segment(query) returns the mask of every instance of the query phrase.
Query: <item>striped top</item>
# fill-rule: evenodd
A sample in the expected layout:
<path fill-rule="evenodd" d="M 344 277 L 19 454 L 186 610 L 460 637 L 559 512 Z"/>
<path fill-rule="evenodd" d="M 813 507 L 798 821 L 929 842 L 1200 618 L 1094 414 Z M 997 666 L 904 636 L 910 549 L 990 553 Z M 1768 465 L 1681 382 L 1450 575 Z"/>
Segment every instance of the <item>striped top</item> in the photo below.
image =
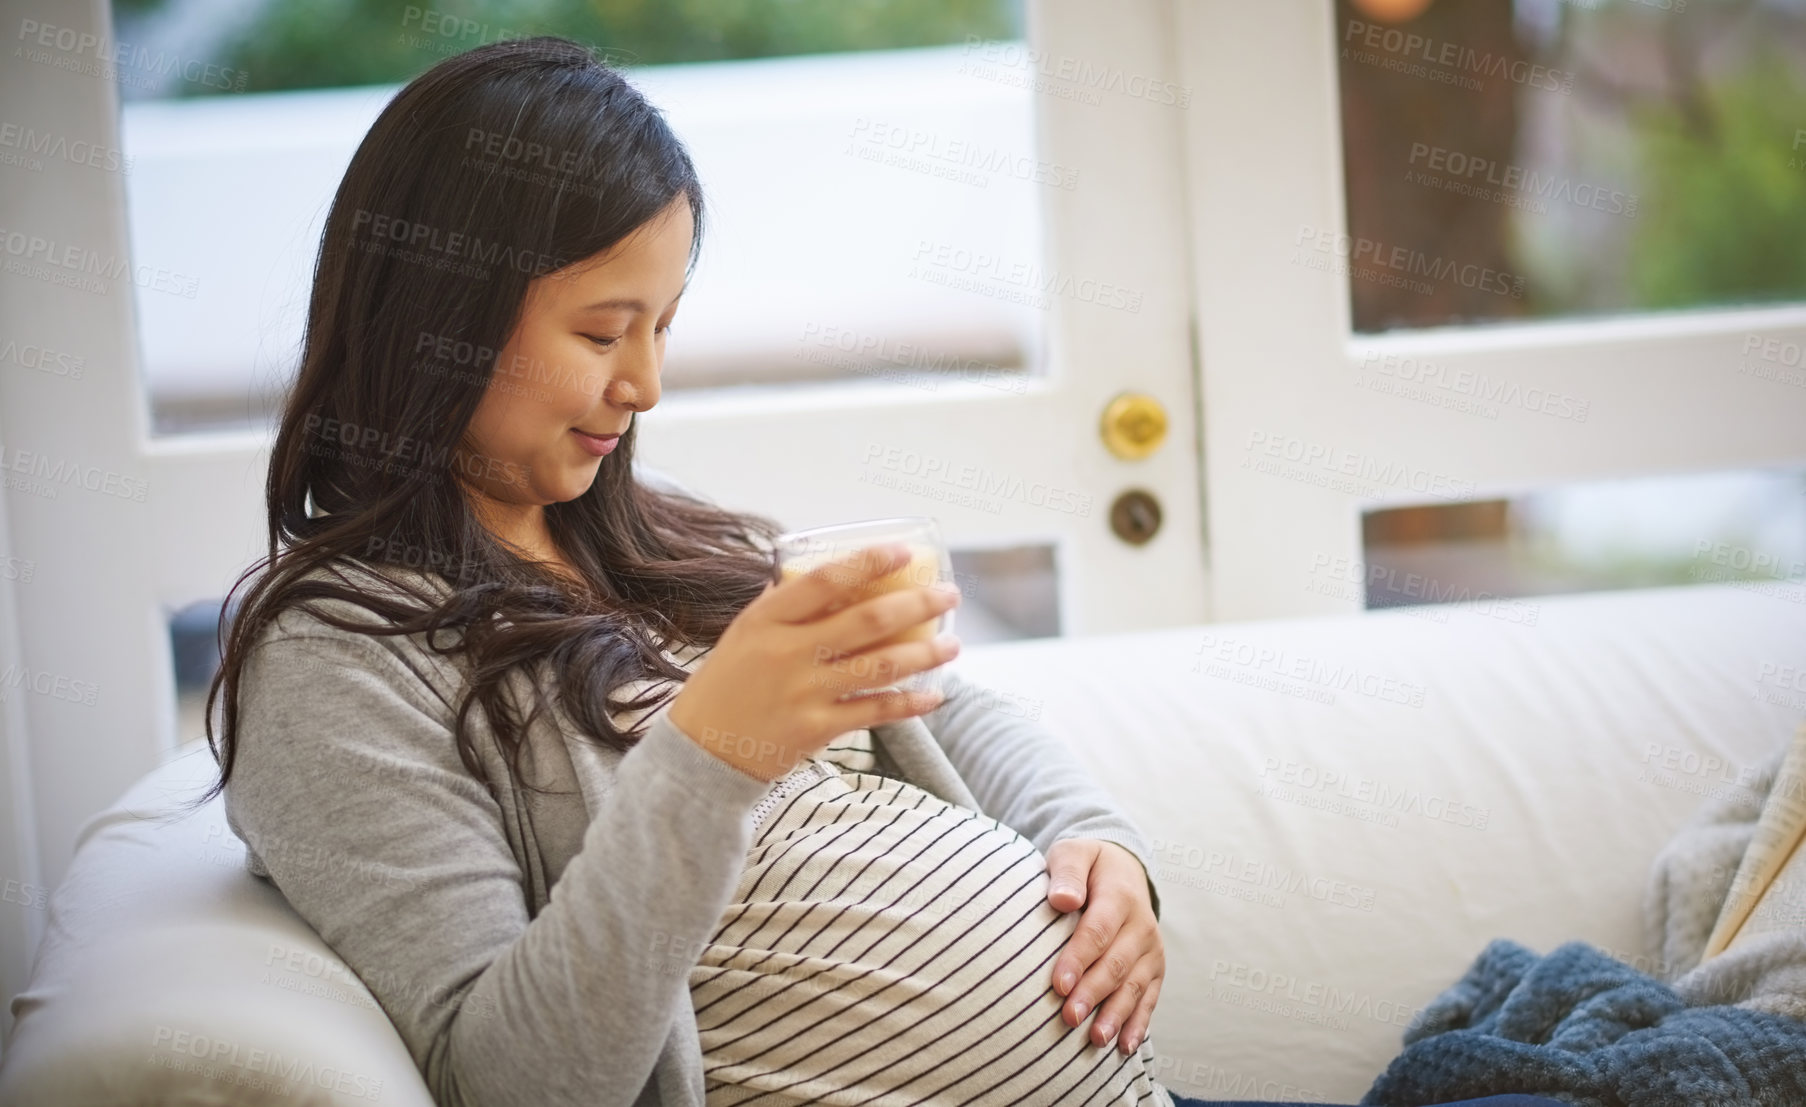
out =
<path fill-rule="evenodd" d="M 1079 913 L 1061 914 L 1049 906 L 1045 858 L 1026 838 L 991 818 L 946 802 L 914 784 L 881 774 L 869 728 L 844 733 L 773 786 L 752 810 L 754 832 L 740 880 L 716 930 L 688 975 L 703 1054 L 707 1107 L 795 1107 L 804 1103 L 878 1107 L 1019 1107 L 1173 1107 L 1169 1094 L 1155 1082 L 1151 1037 L 1129 1056 L 1089 1043 L 1089 1021 L 1070 1029 L 1059 1017 L 1063 999 L 1051 988 L 1052 964 L 1076 928 Z M 687 646 L 665 656 L 694 672 L 707 651 Z M 645 679 L 626 684 L 610 699 L 626 699 L 664 681 Z M 656 708 L 614 712 L 617 725 L 631 725 Z"/>
<path fill-rule="evenodd" d="M 902 1107 L 906 1105 L 1093 1105 L 1170 1107 L 1171 1099 L 1153 1080 L 1153 1053 L 1146 1041 L 1130 1056 L 1088 1042 L 1088 1023 L 1069 1029 L 1059 1017 L 1063 1000 L 1051 987 L 1052 964 L 1075 929 L 1077 917 L 1050 908 L 1044 858 L 1030 842 L 997 821 L 945 802 L 912 784 L 877 773 L 870 730 L 850 731 L 775 785 L 754 811 L 754 840 L 732 902 L 689 978 L 703 1052 L 708 1107 L 785 1107 L 809 1103 Z"/>

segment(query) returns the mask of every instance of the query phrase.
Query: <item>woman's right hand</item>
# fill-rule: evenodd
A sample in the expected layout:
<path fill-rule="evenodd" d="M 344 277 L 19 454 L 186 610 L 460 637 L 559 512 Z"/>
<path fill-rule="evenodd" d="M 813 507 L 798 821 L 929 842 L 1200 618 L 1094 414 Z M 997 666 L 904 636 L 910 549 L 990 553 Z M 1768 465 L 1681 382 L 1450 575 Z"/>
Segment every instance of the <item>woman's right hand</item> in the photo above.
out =
<path fill-rule="evenodd" d="M 859 550 L 768 587 L 734 618 L 671 703 L 667 716 L 679 729 L 713 755 L 760 779 L 776 780 L 842 733 L 925 713 L 939 704 L 942 696 L 933 692 L 875 692 L 840 701 L 846 693 L 894 684 L 915 673 L 938 666 L 958 655 L 958 642 L 952 635 L 869 648 L 902 631 L 935 618 L 959 602 L 958 589 L 946 584 L 915 585 L 859 600 L 861 587 L 907 563 L 909 552 L 902 544 L 890 543 Z"/>

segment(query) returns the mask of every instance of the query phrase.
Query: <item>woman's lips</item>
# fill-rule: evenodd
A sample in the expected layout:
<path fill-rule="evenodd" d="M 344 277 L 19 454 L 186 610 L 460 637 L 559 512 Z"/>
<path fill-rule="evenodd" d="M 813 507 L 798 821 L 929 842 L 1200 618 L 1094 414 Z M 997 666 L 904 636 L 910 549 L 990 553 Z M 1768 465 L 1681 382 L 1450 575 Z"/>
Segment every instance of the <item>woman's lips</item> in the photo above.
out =
<path fill-rule="evenodd" d="M 603 436 L 591 435 L 572 428 L 572 432 L 586 451 L 597 457 L 603 456 L 611 452 L 616 446 L 620 437 L 619 433 Z"/>

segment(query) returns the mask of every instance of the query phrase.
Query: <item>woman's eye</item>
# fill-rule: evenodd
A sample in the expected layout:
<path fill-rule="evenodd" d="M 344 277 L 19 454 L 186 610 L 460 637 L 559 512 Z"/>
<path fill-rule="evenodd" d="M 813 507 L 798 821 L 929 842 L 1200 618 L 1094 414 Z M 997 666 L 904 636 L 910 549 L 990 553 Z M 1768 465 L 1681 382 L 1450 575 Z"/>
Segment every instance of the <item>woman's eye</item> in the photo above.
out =
<path fill-rule="evenodd" d="M 606 337 L 591 335 L 584 335 L 584 337 L 600 348 L 606 349 L 611 347 L 619 340 L 618 336 L 614 337 Z"/>
<path fill-rule="evenodd" d="M 668 334 L 673 328 L 674 324 L 667 324 L 664 326 L 657 329 L 655 333 L 664 334 Z"/>

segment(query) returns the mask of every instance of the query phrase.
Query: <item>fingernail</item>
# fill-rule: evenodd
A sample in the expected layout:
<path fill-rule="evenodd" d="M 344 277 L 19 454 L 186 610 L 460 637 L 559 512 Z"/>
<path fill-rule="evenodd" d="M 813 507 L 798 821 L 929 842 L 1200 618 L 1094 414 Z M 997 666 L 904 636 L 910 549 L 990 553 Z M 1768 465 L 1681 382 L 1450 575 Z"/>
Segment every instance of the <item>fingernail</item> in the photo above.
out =
<path fill-rule="evenodd" d="M 1078 890 L 1069 884 L 1056 884 L 1053 888 L 1053 893 L 1057 894 L 1076 895 Z"/>
<path fill-rule="evenodd" d="M 1076 1019 L 1082 1022 L 1088 1013 L 1089 1009 L 1085 1002 L 1081 1001 L 1075 1004 L 1074 1010 Z"/>
<path fill-rule="evenodd" d="M 1075 981 L 1074 975 L 1070 970 L 1060 975 L 1057 982 L 1060 990 L 1062 994 L 1069 993 L 1074 985 Z"/>
<path fill-rule="evenodd" d="M 1107 1043 L 1113 1033 L 1114 1028 L 1109 1022 L 1099 1022 L 1095 1028 L 1100 1037 Z"/>
<path fill-rule="evenodd" d="M 1139 1042 L 1137 1038 L 1132 1034 L 1125 1036 L 1124 1042 L 1125 1052 L 1132 1053 L 1138 1048 Z"/>

